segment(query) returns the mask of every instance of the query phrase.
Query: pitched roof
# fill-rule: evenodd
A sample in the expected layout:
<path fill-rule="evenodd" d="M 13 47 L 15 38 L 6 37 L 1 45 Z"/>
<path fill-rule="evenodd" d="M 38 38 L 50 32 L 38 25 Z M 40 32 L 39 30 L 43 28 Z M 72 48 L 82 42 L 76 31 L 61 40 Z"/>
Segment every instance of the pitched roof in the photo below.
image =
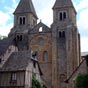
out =
<path fill-rule="evenodd" d="M 0 56 L 4 54 L 10 45 L 14 43 L 13 42 L 14 37 L 12 37 L 2 40 L 0 40 Z"/>
<path fill-rule="evenodd" d="M 83 59 L 81 63 L 79 65 L 72 73 L 64 82 L 66 83 L 70 82 L 69 81 L 79 69 L 84 62 L 85 61 L 87 62 L 85 63 L 88 68 L 88 55 L 86 55 L 85 57 L 84 55 L 85 59 Z M 85 69 L 87 68 L 82 68 Z"/>
<path fill-rule="evenodd" d="M 40 21 L 34 28 L 29 30 L 30 35 L 32 33 L 47 33 L 51 32 L 51 29 L 46 25 Z M 42 32 L 39 32 L 39 29 L 42 28 Z"/>
<path fill-rule="evenodd" d="M 19 71 L 26 70 L 27 67 L 32 61 L 37 63 L 38 65 L 39 71 L 41 76 L 42 74 L 42 73 L 39 65 L 37 60 L 32 58 L 31 59 L 31 55 L 30 51 L 20 51 L 18 52 L 13 52 L 6 62 L 0 70 L 0 72 L 13 71 Z"/>
<path fill-rule="evenodd" d="M 70 0 L 56 0 L 55 5 L 54 3 L 53 9 L 56 8 L 69 7 L 74 7 L 72 1 Z"/>
<path fill-rule="evenodd" d="M 31 0 L 20 0 L 20 1 L 15 11 L 14 10 L 14 14 L 21 13 L 32 13 L 37 19 L 37 15 L 32 2 Z"/>

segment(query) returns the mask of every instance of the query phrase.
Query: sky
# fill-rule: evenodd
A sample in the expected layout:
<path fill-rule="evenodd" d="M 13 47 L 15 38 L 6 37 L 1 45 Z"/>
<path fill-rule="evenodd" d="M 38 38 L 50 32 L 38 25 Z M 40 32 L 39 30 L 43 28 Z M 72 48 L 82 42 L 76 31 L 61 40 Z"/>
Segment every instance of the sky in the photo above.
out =
<path fill-rule="evenodd" d="M 81 36 L 81 51 L 84 52 L 88 52 L 88 0 L 72 0 L 72 1 L 77 12 L 77 24 L 79 32 Z M 13 13 L 18 4 L 20 0 L 0 0 L 0 35 L 4 35 L 7 36 L 13 26 L 13 20 L 14 22 Z M 52 23 L 53 17 L 52 8 L 55 2 L 55 0 L 32 0 L 37 14 L 39 19 L 38 22 L 39 22 L 40 18 L 46 25 L 50 26 Z"/>

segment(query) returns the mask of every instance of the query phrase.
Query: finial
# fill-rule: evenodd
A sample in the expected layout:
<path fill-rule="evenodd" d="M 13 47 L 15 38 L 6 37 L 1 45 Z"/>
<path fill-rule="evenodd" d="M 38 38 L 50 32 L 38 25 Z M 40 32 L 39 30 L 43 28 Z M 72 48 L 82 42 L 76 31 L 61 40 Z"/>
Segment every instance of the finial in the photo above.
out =
<path fill-rule="evenodd" d="M 40 20 L 40 24 L 42 22 L 41 18 Z"/>

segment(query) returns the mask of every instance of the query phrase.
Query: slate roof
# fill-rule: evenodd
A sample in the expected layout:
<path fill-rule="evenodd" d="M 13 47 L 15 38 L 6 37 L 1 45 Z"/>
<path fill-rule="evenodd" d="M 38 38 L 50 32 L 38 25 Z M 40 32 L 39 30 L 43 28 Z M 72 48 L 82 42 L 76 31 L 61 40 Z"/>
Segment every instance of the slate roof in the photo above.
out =
<path fill-rule="evenodd" d="M 74 7 L 72 1 L 70 0 L 56 0 L 55 5 L 54 3 L 53 9 L 56 8 L 69 7 Z"/>
<path fill-rule="evenodd" d="M 33 61 L 35 61 L 38 65 L 41 76 L 42 74 L 42 73 L 39 65 L 37 60 L 32 58 L 31 59 L 30 51 L 20 51 L 18 52 L 13 52 L 6 62 L 0 70 L 0 72 L 4 72 L 8 71 L 6 72 L 11 71 L 21 71 L 26 70 L 26 69 L 28 65 L 29 64 Z"/>
<path fill-rule="evenodd" d="M 31 13 L 37 18 L 38 18 L 35 10 L 33 4 L 31 0 L 20 0 L 20 1 L 15 11 L 14 10 L 14 14 L 21 13 Z"/>
<path fill-rule="evenodd" d="M 78 70 L 84 62 L 86 59 L 86 65 L 88 69 L 88 55 L 87 55 L 83 57 L 85 57 L 85 59 L 83 59 L 81 63 L 79 65 L 72 73 L 64 82 L 66 83 L 70 82 L 69 81 Z"/>
<path fill-rule="evenodd" d="M 2 40 L 0 40 L 0 56 L 4 54 L 10 45 L 14 43 L 13 42 L 14 37 L 12 37 Z"/>

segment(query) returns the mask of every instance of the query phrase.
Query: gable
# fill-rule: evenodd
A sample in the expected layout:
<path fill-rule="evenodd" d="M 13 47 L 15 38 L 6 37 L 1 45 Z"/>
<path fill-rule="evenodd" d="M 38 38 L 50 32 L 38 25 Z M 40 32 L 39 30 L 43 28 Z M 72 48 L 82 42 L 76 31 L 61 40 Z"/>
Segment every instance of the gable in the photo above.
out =
<path fill-rule="evenodd" d="M 51 32 L 51 29 L 47 26 L 41 22 L 37 24 L 33 29 L 29 31 L 29 34 L 35 33 L 39 33 L 37 34 L 42 33 L 47 33 Z"/>

